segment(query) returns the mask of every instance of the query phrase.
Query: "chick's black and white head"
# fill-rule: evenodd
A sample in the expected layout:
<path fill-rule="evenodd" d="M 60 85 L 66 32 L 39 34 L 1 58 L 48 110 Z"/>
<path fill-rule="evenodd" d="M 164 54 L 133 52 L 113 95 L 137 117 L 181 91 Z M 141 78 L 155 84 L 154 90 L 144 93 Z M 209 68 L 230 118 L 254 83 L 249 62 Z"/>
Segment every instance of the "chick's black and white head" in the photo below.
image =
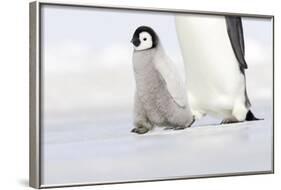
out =
<path fill-rule="evenodd" d="M 157 46 L 158 44 L 158 37 L 154 30 L 151 28 L 147 26 L 139 26 L 135 31 L 132 38 L 131 43 L 133 43 L 134 47 L 134 49 L 138 51 L 139 50 L 144 50 L 153 48 Z"/>

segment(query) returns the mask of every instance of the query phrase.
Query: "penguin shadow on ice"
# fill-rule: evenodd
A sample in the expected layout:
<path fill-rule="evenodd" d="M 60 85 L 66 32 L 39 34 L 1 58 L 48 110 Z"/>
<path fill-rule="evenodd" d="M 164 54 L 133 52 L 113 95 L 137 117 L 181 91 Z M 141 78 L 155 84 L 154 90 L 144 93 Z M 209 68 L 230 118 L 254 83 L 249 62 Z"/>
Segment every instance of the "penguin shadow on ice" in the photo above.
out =
<path fill-rule="evenodd" d="M 184 86 L 175 68 L 173 63 L 166 54 L 161 44 L 159 37 L 152 28 L 145 26 L 141 26 L 135 30 L 131 42 L 134 46 L 133 57 L 133 64 L 136 86 L 134 112 L 134 123 L 135 127 L 130 131 L 139 134 L 144 134 L 151 130 L 156 126 L 165 126 L 165 129 L 181 130 L 190 127 L 195 120 L 188 104 L 187 97 Z"/>

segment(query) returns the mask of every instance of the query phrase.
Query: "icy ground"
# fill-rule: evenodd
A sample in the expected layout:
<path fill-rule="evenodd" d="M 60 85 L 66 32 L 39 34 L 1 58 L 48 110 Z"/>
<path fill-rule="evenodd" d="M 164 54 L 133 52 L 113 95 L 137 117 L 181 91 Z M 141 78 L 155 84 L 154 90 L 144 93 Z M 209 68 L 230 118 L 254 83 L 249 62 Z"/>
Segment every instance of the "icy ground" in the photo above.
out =
<path fill-rule="evenodd" d="M 254 109 L 254 111 L 257 115 L 264 118 L 264 120 L 225 125 L 218 125 L 219 121 L 207 117 L 196 123 L 190 128 L 181 131 L 165 130 L 158 128 L 151 132 L 144 135 L 138 135 L 129 132 L 133 127 L 131 123 L 131 118 L 122 117 L 117 120 L 97 123 L 78 123 L 69 125 L 65 122 L 62 126 L 48 127 L 44 129 L 43 150 L 43 175 L 42 182 L 46 185 L 58 185 L 69 184 L 114 182 L 171 178 L 199 176 L 243 172 L 268 171 L 272 169 L 272 111 L 270 105 L 263 105 Z"/>

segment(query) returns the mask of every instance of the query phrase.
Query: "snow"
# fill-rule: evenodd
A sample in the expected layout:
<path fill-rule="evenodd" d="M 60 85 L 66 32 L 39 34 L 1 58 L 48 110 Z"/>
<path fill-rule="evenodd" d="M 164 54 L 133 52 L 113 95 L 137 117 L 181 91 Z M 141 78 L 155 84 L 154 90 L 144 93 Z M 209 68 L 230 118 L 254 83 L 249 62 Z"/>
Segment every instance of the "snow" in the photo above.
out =
<path fill-rule="evenodd" d="M 263 120 L 224 125 L 219 125 L 219 120 L 215 120 L 211 118 L 207 117 L 196 123 L 190 128 L 181 131 L 165 130 L 159 127 L 152 131 L 144 135 L 138 135 L 129 132 L 134 127 L 130 121 L 130 115 L 124 116 L 114 121 L 100 121 L 94 124 L 85 122 L 80 124 L 76 123 L 71 125 L 63 124 L 60 126 L 45 128 L 44 132 L 42 157 L 43 174 L 42 183 L 48 186 L 69 184 L 96 183 L 147 180 L 210 175 L 219 175 L 232 173 L 236 173 L 268 171 L 272 170 L 272 106 L 269 104 L 259 104 L 253 111 L 259 115 L 265 116 Z"/>

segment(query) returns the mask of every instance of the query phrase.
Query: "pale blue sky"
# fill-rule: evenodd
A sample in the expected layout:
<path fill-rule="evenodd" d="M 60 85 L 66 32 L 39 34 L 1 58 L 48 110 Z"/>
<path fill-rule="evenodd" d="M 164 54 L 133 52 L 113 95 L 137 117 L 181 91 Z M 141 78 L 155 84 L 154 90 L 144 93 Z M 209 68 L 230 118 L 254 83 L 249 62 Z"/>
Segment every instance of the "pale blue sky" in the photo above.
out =
<path fill-rule="evenodd" d="M 83 43 L 95 50 L 99 51 L 113 44 L 124 44 L 128 46 L 133 33 L 136 28 L 141 25 L 146 25 L 151 26 L 154 30 L 159 31 L 160 38 L 166 46 L 171 46 L 172 49 L 178 46 L 175 39 L 174 21 L 174 17 L 172 13 L 155 13 L 151 12 L 135 11 L 113 10 L 108 11 L 108 9 L 92 8 L 66 7 L 46 6 L 43 10 L 44 27 L 45 26 L 49 28 L 44 31 L 44 36 L 49 43 L 45 45 L 55 45 L 71 40 L 79 43 Z"/>

